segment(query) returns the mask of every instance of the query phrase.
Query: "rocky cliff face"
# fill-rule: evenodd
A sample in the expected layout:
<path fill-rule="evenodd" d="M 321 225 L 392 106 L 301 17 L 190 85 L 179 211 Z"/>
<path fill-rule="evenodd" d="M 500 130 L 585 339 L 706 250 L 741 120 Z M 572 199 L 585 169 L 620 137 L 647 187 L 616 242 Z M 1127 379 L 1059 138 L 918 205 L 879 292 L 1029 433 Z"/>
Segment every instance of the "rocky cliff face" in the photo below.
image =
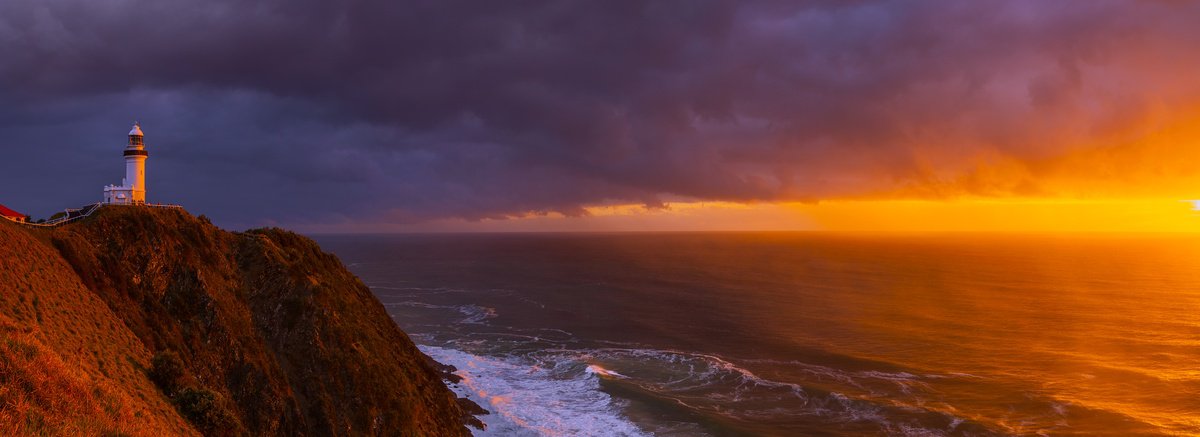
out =
<path fill-rule="evenodd" d="M 309 239 L 276 228 L 232 234 L 179 210 L 108 206 L 84 221 L 48 231 L 20 229 L 9 223 L 0 224 L 0 240 L 7 246 L 0 278 L 5 305 L 0 314 L 0 336 L 25 335 L 63 362 L 94 361 L 81 367 L 81 391 L 104 385 L 116 394 L 106 396 L 126 402 L 113 408 L 111 431 L 137 434 L 288 435 L 470 435 L 463 423 L 472 420 L 441 381 L 440 375 L 392 320 L 364 284 Z M 31 407 L 48 431 L 70 431 L 50 401 Z M 22 393 L 23 382 L 0 376 L 0 398 Z M 0 416 L 0 426 L 25 426 L 29 420 Z M 152 427 L 120 414 L 136 410 Z M 62 326 L 81 316 L 95 320 L 76 327 Z M 55 315 L 45 314 L 53 300 Z"/>

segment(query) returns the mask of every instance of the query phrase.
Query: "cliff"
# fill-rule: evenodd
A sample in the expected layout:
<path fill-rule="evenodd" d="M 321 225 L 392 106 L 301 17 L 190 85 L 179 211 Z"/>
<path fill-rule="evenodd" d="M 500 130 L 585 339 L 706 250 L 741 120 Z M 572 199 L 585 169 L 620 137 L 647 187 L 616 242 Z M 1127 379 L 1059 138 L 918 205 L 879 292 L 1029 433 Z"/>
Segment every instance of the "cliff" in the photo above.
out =
<path fill-rule="evenodd" d="M 470 435 L 463 423 L 474 421 L 441 381 L 441 374 L 396 325 L 364 284 L 309 239 L 277 228 L 231 234 L 181 210 L 107 206 L 85 220 L 51 230 L 29 229 L 7 222 L 0 223 L 0 341 L 0 434 L 259 435 Z"/>

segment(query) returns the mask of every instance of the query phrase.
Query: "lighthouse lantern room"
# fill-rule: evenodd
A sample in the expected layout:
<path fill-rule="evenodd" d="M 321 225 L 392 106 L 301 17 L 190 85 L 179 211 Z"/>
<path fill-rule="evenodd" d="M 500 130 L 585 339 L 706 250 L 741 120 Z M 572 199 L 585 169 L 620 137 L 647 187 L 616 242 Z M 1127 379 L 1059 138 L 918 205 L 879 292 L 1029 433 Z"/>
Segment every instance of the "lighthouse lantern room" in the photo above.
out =
<path fill-rule="evenodd" d="M 145 204 L 146 193 L 145 176 L 145 163 L 148 157 L 148 153 L 145 149 L 143 134 L 139 124 L 135 123 L 128 135 L 128 142 L 124 150 L 125 170 L 125 177 L 120 186 L 110 185 L 104 187 L 104 204 Z"/>

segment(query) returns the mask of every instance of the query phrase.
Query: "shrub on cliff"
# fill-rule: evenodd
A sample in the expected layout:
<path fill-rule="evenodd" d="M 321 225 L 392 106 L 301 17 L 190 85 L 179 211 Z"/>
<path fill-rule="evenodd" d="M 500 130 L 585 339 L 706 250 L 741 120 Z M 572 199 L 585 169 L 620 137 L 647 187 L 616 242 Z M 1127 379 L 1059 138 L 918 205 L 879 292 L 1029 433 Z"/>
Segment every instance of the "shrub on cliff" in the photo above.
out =
<path fill-rule="evenodd" d="M 182 384 L 185 373 L 184 365 L 178 354 L 172 351 L 163 351 L 155 355 L 152 360 L 151 367 L 148 373 L 149 378 L 165 393 L 169 395 L 174 394 Z"/>
<path fill-rule="evenodd" d="M 245 434 L 233 413 L 226 406 L 219 394 L 211 390 L 204 388 L 184 387 L 172 398 L 181 414 L 191 422 L 206 435 L 212 436 L 239 435 Z"/>
<path fill-rule="evenodd" d="M 87 219 L 47 231 L 49 240 L 80 283 L 92 292 L 149 351 L 180 351 L 143 361 L 146 386 L 152 383 L 172 406 L 161 405 L 206 435 L 396 435 L 469 436 L 462 423 L 463 409 L 413 343 L 398 327 L 368 288 L 337 259 L 306 237 L 276 229 L 228 233 L 182 210 L 146 208 L 103 208 Z"/>
<path fill-rule="evenodd" d="M 180 414 L 207 436 L 244 435 L 245 431 L 223 397 L 217 392 L 206 388 L 193 386 L 194 381 L 189 375 L 183 361 L 176 352 L 169 350 L 157 353 L 152 359 L 150 368 L 147 373 L 149 377 L 171 400 Z"/>

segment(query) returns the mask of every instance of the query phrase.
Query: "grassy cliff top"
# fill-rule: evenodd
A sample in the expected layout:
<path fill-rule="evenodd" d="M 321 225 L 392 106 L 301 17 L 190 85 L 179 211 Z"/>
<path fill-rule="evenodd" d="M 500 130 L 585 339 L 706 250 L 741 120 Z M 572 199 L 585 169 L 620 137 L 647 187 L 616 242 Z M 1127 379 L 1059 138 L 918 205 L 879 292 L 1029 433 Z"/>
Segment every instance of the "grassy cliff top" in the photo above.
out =
<path fill-rule="evenodd" d="M 229 233 L 181 209 L 109 206 L 80 221 L 52 229 L 34 229 L 0 222 L 0 240 L 6 248 L 0 282 L 5 287 L 0 315 L 0 336 L 16 350 L 33 350 L 26 367 L 56 368 L 51 362 L 82 363 L 77 373 L 33 375 L 0 372 L 0 399 L 25 399 L 20 410 L 0 406 L 0 431 L 40 429 L 50 433 L 120 433 L 236 435 L 254 434 L 385 435 L 468 435 L 463 421 L 471 421 L 436 372 L 361 281 L 310 239 L 278 228 Z M 57 385 L 91 393 L 96 397 L 81 404 L 101 407 L 65 408 L 61 391 L 40 390 Z M 163 363 L 174 369 L 164 378 Z M 136 430 L 121 424 L 137 423 Z"/>

